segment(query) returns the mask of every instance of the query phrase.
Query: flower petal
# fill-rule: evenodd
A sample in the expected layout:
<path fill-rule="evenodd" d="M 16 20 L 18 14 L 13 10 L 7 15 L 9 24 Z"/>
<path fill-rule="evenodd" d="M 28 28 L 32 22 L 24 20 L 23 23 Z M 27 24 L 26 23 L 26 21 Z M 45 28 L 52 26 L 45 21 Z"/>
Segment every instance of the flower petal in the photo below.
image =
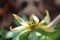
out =
<path fill-rule="evenodd" d="M 47 13 L 47 19 L 46 24 L 49 24 L 50 22 L 50 18 L 48 10 L 44 11 Z"/>
<path fill-rule="evenodd" d="M 15 14 L 13 14 L 14 18 L 19 22 L 22 22 L 24 20 L 22 18 Z"/>
<path fill-rule="evenodd" d="M 15 14 L 13 14 L 14 18 L 22 25 L 29 25 L 25 22 L 24 21 L 22 18 Z"/>
<path fill-rule="evenodd" d="M 42 28 L 44 31 L 49 32 L 54 32 L 54 30 L 55 32 L 54 27 L 50 27 L 52 28 L 45 26 L 43 27 L 39 27 Z"/>
<path fill-rule="evenodd" d="M 12 27 L 10 27 L 10 30 L 14 32 L 18 32 L 29 29 L 29 26 L 18 26 L 20 27 L 16 27 L 12 29 Z"/>
<path fill-rule="evenodd" d="M 42 19 L 43 20 L 39 22 L 39 25 L 46 23 L 48 24 L 50 21 L 50 19 L 48 11 L 46 9 L 46 16 Z"/>
<path fill-rule="evenodd" d="M 38 23 L 39 21 L 38 17 L 36 17 L 36 16 L 32 14 L 30 18 L 30 20 L 35 21 L 33 22 Z"/>

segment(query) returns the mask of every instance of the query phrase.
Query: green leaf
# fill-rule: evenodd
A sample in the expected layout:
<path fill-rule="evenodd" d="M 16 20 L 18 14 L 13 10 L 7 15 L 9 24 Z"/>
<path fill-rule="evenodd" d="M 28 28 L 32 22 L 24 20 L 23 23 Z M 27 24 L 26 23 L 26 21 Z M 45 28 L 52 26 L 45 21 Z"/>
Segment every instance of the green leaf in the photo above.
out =
<path fill-rule="evenodd" d="M 34 30 L 42 34 L 43 35 L 51 35 L 53 33 L 47 32 L 39 28 L 38 28 Z"/>
<path fill-rule="evenodd" d="M 4 30 L 0 30 L 0 35 L 1 37 L 6 39 L 13 38 L 15 35 L 15 33 L 10 31 Z"/>
<path fill-rule="evenodd" d="M 55 40 L 60 36 L 60 31 L 56 32 L 55 32 L 51 35 L 49 36 L 51 37 Z"/>
<path fill-rule="evenodd" d="M 8 39 L 2 38 L 0 38 L 0 40 L 6 40 Z"/>
<path fill-rule="evenodd" d="M 26 15 L 23 15 L 22 18 L 24 21 L 28 21 L 28 19 Z"/>
<path fill-rule="evenodd" d="M 4 39 L 6 35 L 6 33 L 9 31 L 4 30 L 0 30 L 0 34 Z"/>
<path fill-rule="evenodd" d="M 10 31 L 4 30 L 0 30 L 0 40 L 9 40 L 10 38 L 8 35 L 9 38 L 6 37 L 6 34 Z M 9 35 L 10 35 L 10 34 L 9 33 Z M 11 38 L 12 38 L 12 37 L 11 36 Z"/>
<path fill-rule="evenodd" d="M 37 34 L 35 33 L 37 32 L 31 32 L 28 37 L 29 40 L 39 40 L 39 38 Z"/>
<path fill-rule="evenodd" d="M 23 34 L 19 37 L 19 40 L 28 40 L 28 36 L 30 32 L 29 30 L 28 32 L 27 32 Z"/>
<path fill-rule="evenodd" d="M 56 25 L 55 28 L 56 31 L 60 31 L 60 25 Z"/>
<path fill-rule="evenodd" d="M 19 36 L 16 37 L 11 40 L 19 40 Z"/>
<path fill-rule="evenodd" d="M 16 36 L 11 40 L 27 40 L 27 37 L 30 32 L 31 31 L 26 30 L 21 32 L 20 32 L 16 34 Z"/>
<path fill-rule="evenodd" d="M 43 36 L 39 38 L 42 40 L 53 40 L 51 37 L 42 35 Z"/>
<path fill-rule="evenodd" d="M 5 38 L 13 38 L 15 35 L 15 33 L 10 31 L 8 33 L 7 31 Z"/>

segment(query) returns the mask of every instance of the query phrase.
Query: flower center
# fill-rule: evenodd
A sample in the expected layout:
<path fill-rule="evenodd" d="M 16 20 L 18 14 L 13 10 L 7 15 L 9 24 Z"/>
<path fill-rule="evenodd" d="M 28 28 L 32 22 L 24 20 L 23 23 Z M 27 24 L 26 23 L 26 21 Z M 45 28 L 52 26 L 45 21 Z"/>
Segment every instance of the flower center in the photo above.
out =
<path fill-rule="evenodd" d="M 34 30 L 38 25 L 39 24 L 32 21 L 29 21 L 28 23 L 29 25 L 31 30 Z"/>

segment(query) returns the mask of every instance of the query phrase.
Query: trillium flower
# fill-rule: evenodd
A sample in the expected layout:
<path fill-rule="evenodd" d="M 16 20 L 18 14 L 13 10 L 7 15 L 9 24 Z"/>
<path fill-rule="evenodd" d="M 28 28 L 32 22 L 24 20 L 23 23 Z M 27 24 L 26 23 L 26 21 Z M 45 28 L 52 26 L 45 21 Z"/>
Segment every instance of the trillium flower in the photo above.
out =
<path fill-rule="evenodd" d="M 38 20 L 40 19 L 33 14 L 31 16 L 29 20 L 28 21 L 24 21 L 22 18 L 15 14 L 13 14 L 14 18 L 22 25 L 18 27 L 13 28 L 11 27 L 10 26 L 10 30 L 14 32 L 19 32 L 25 30 L 31 30 L 31 31 L 37 28 L 39 28 L 47 32 L 54 32 L 55 31 L 53 27 L 48 26 L 50 21 L 50 19 L 48 11 L 46 9 L 45 13 L 46 11 L 46 16 L 40 21 Z M 44 25 L 45 24 L 47 25 Z M 43 25 L 43 26 L 42 27 L 42 25 Z"/>

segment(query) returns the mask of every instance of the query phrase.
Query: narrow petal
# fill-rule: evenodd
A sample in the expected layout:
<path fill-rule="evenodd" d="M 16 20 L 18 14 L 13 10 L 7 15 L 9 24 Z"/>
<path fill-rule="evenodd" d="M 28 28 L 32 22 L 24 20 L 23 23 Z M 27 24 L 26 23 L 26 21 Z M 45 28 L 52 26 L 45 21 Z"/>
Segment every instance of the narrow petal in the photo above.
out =
<path fill-rule="evenodd" d="M 18 26 L 20 27 L 16 27 L 14 28 L 10 27 L 10 30 L 14 32 L 19 32 L 25 30 L 29 28 L 28 26 Z"/>
<path fill-rule="evenodd" d="M 43 27 L 39 27 L 42 28 L 44 31 L 49 32 L 54 32 L 54 30 L 55 32 L 54 27 L 50 27 L 52 28 L 45 26 Z"/>
<path fill-rule="evenodd" d="M 21 24 L 23 22 L 25 21 L 22 19 L 22 18 L 15 14 L 13 14 L 14 18 Z"/>
<path fill-rule="evenodd" d="M 28 25 L 22 18 L 15 14 L 13 14 L 14 18 L 22 25 L 26 25 L 27 26 Z"/>
<path fill-rule="evenodd" d="M 26 22 L 22 22 L 22 24 L 21 22 L 22 26 L 28 26 L 30 25 Z"/>
<path fill-rule="evenodd" d="M 34 23 L 38 23 L 39 21 L 38 17 L 36 17 L 36 16 L 32 14 L 30 18 L 32 20 L 36 22 Z"/>
<path fill-rule="evenodd" d="M 33 17 L 33 18 L 36 23 L 40 22 L 39 21 L 38 16 L 37 18 L 34 14 Z"/>
<path fill-rule="evenodd" d="M 49 24 L 50 22 L 50 16 L 48 10 L 44 11 L 47 13 L 47 19 L 46 24 Z"/>
<path fill-rule="evenodd" d="M 42 19 L 43 20 L 39 22 L 39 25 L 46 23 L 48 24 L 50 21 L 50 19 L 48 11 L 46 9 L 46 16 Z"/>

